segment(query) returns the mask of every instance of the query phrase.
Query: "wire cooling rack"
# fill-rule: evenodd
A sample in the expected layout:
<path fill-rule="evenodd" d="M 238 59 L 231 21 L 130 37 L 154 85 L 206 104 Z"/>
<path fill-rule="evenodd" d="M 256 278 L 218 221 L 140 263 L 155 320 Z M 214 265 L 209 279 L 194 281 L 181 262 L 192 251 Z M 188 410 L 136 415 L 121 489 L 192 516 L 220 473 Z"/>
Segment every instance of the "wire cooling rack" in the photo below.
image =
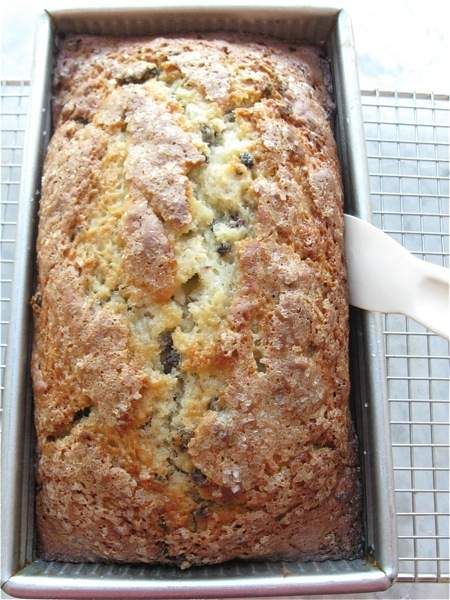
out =
<path fill-rule="evenodd" d="M 449 377 L 449 343 L 410 320 L 398 315 L 386 315 L 385 323 L 387 379 L 390 409 L 398 526 L 399 581 L 445 582 L 449 576 L 449 462 L 448 457 L 450 428 L 448 391 Z M 362 91 L 362 99 L 369 163 L 374 222 L 420 258 L 448 267 L 449 217 L 449 131 L 450 97 L 442 95 Z M 12 279 L 14 275 L 14 246 L 22 153 L 29 92 L 29 81 L 8 81 L 1 84 L 1 193 L 1 385 L 3 390 Z"/>
<path fill-rule="evenodd" d="M 14 252 L 18 206 L 20 178 L 26 120 L 30 87 L 28 81 L 1 81 L 1 88 L 0 126 L 1 134 L 1 186 L 0 209 L 0 273 L 1 334 L 0 382 L 2 397 L 5 383 L 5 378 L 8 324 L 9 322 L 11 290 L 14 271 Z M 3 405 L 0 401 L 0 412 Z"/>
<path fill-rule="evenodd" d="M 413 581 L 445 581 L 449 575 L 449 347 L 447 342 L 411 320 L 399 315 L 385 315 L 386 360 L 397 512 L 399 560 L 399 579 Z M 411 252 L 428 261 L 448 267 L 449 219 L 449 132 L 450 98 L 444 95 L 376 92 L 362 92 L 362 99 L 369 167 L 374 223 L 400 242 Z"/>

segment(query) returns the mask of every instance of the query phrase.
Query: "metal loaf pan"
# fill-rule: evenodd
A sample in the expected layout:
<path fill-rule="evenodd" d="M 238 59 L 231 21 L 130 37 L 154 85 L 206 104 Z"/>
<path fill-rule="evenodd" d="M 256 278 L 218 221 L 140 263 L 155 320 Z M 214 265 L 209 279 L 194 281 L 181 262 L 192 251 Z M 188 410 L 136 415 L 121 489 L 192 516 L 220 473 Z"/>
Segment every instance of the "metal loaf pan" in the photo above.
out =
<path fill-rule="evenodd" d="M 35 554 L 34 508 L 33 433 L 29 369 L 28 365 L 31 328 L 29 301 L 33 277 L 35 225 L 43 158 L 50 133 L 51 82 L 55 36 L 67 32 L 106 34 L 161 34 L 171 32 L 219 30 L 260 33 L 291 40 L 325 44 L 332 67 L 336 107 L 336 132 L 344 176 L 346 211 L 365 219 L 370 219 L 368 177 L 360 105 L 360 95 L 351 27 L 348 16 L 338 9 L 299 7 L 286 0 L 273 6 L 251 1 L 233 7 L 224 1 L 208 5 L 207 0 L 199 0 L 195 3 L 167 0 L 145 8 L 119 7 L 104 3 L 101 8 L 48 10 L 38 21 L 31 103 L 22 177 L 17 237 L 15 284 L 13 293 L 4 418 L 2 504 L 2 581 L 4 591 L 15 597 L 36 598 L 196 598 L 280 596 L 298 594 L 371 592 L 388 588 L 396 575 L 395 530 L 392 477 L 381 327 L 376 315 L 353 310 L 351 316 L 351 356 L 352 406 L 360 442 L 360 455 L 364 486 L 365 558 L 360 560 L 299 563 L 236 562 L 181 571 L 176 568 L 152 566 L 54 563 L 41 561 Z"/>

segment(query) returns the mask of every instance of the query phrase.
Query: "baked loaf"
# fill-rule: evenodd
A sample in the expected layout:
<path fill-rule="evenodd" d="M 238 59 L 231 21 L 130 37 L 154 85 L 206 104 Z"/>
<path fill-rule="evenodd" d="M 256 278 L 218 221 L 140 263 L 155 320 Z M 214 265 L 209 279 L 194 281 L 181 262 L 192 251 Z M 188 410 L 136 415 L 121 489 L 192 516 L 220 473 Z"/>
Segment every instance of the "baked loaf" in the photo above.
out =
<path fill-rule="evenodd" d="M 37 516 L 41 557 L 65 561 L 112 561 L 174 563 L 184 567 L 242 558 L 322 559 L 357 557 L 361 540 L 360 507 L 356 445 L 348 405 L 348 315 L 343 250 L 342 190 L 336 148 L 330 125 L 329 72 L 317 49 L 289 46 L 270 40 L 218 34 L 204 37 L 136 38 L 67 37 L 59 50 L 54 83 L 54 132 L 45 162 L 38 241 L 38 287 L 34 298 L 35 324 L 33 373 L 38 454 Z"/>

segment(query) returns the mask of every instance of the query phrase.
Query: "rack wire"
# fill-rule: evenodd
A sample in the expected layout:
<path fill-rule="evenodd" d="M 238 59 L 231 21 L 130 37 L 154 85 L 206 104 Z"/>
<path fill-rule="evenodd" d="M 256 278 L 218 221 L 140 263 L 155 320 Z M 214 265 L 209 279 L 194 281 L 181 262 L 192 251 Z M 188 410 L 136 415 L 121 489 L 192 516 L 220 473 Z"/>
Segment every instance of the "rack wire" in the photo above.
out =
<path fill-rule="evenodd" d="M 7 341 L 10 307 L 11 290 L 14 273 L 14 253 L 22 158 L 30 85 L 28 81 L 1 81 L 1 110 L 0 114 L 1 144 L 1 187 L 0 210 L 0 315 L 0 387 L 3 396 L 5 380 Z M 0 401 L 0 413 L 3 405 Z"/>
<path fill-rule="evenodd" d="M 448 393 L 449 375 L 449 348 L 447 342 L 411 320 L 399 315 L 385 315 L 385 333 L 387 380 L 390 409 L 398 531 L 400 581 L 423 582 L 445 582 L 449 576 L 449 531 L 450 525 L 449 488 L 449 444 L 450 422 Z M 422 259 L 448 267 L 449 217 L 449 132 L 450 96 L 442 95 L 362 91 L 362 99 L 369 165 L 374 222 Z M 1 385 L 3 390 L 12 279 L 14 275 L 14 247 L 25 122 L 30 88 L 28 81 L 8 81 L 1 84 L 1 245 Z"/>
<path fill-rule="evenodd" d="M 411 320 L 399 315 L 385 315 L 385 334 L 387 378 L 390 413 L 398 531 L 399 581 L 448 581 L 449 567 L 448 541 L 449 537 L 449 406 L 448 395 L 449 373 L 449 350 L 447 342 Z M 400 242 L 409 250 L 422 259 L 448 267 L 449 217 L 449 132 L 450 98 L 444 95 L 377 92 L 362 92 L 362 99 L 369 167 L 374 223 Z"/>

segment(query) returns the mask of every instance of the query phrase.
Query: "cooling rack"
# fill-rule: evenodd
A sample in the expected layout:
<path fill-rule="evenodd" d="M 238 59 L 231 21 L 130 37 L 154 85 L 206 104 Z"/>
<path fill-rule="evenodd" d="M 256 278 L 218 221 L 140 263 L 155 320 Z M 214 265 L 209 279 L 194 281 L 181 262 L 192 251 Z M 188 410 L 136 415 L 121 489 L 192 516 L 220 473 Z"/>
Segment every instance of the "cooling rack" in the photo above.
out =
<path fill-rule="evenodd" d="M 399 564 L 399 580 L 416 581 L 447 581 L 449 574 L 449 400 L 448 396 L 449 374 L 449 348 L 447 342 L 411 320 L 399 315 L 385 315 L 385 339 L 388 393 L 390 411 L 398 532 Z M 362 92 L 362 99 L 370 177 L 374 223 L 400 242 L 410 251 L 424 260 L 448 267 L 449 221 L 449 132 L 450 98 L 444 95 L 378 92 Z"/>
<path fill-rule="evenodd" d="M 388 394 L 389 398 L 398 526 L 399 581 L 444 583 L 449 580 L 449 536 L 450 520 L 449 497 L 449 347 L 447 342 L 411 320 L 399 315 L 385 315 L 385 340 Z M 374 223 L 400 242 L 409 250 L 423 259 L 448 267 L 449 221 L 449 135 L 450 97 L 446 95 L 361 91 L 369 165 Z M 23 144 L 30 85 L 28 81 L 4 81 L 1 85 L 1 303 L 1 385 L 3 391 L 12 280 L 14 276 L 14 248 Z"/>

